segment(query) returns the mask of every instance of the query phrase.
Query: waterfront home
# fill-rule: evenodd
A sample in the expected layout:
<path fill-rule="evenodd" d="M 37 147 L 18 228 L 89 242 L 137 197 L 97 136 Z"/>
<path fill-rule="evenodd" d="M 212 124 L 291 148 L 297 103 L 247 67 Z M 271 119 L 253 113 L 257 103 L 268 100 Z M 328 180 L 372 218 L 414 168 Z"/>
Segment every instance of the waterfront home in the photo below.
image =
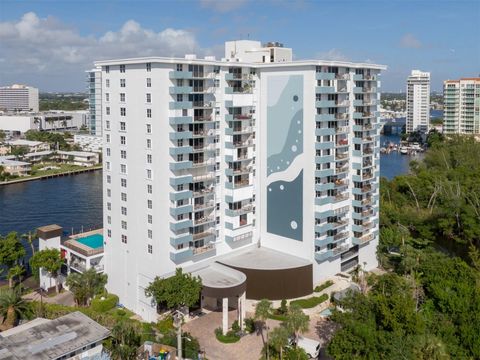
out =
<path fill-rule="evenodd" d="M 58 278 L 59 284 L 64 284 L 67 276 L 73 272 L 82 273 L 93 267 L 98 272 L 104 272 L 104 255 L 103 230 L 100 229 L 69 236 L 63 236 L 63 228 L 54 224 L 37 228 L 37 232 L 39 239 L 39 249 L 54 248 L 59 249 L 64 260 L 64 265 L 61 270 L 61 274 Z M 40 274 L 40 287 L 45 290 L 49 290 L 55 286 L 55 280 L 50 277 L 42 268 Z"/>
<path fill-rule="evenodd" d="M 10 153 L 11 147 L 8 145 L 4 144 L 0 144 L 0 156 L 2 156 L 6 155 Z"/>
<path fill-rule="evenodd" d="M 25 154 L 23 157 L 26 160 L 32 163 L 38 163 L 43 161 L 49 158 L 51 159 L 53 154 L 56 153 L 52 150 L 45 150 L 43 151 L 33 152 Z"/>
<path fill-rule="evenodd" d="M 110 331 L 79 311 L 77 311 L 52 320 L 41 318 L 37 318 L 31 321 L 0 333 L 0 358 L 8 360 L 20 360 L 29 359 L 33 360 L 74 359 L 96 358 L 101 356 L 103 348 L 102 342 L 110 336 Z"/>
<path fill-rule="evenodd" d="M 20 139 L 9 141 L 6 143 L 12 147 L 27 147 L 29 150 L 29 152 L 36 152 L 40 151 L 49 150 L 50 148 L 49 144 L 44 142 L 37 141 L 33 141 L 21 139 Z"/>
<path fill-rule="evenodd" d="M 73 151 L 57 151 L 56 153 L 59 160 L 63 162 L 67 162 L 74 165 L 84 166 L 86 167 L 95 165 L 99 163 L 99 154 L 91 152 Z"/>
<path fill-rule="evenodd" d="M 19 161 L 14 160 L 9 157 L 0 157 L 0 166 L 2 166 L 5 172 L 7 172 L 11 175 L 21 176 L 25 176 L 28 175 L 31 170 L 31 164 L 27 162 Z"/>

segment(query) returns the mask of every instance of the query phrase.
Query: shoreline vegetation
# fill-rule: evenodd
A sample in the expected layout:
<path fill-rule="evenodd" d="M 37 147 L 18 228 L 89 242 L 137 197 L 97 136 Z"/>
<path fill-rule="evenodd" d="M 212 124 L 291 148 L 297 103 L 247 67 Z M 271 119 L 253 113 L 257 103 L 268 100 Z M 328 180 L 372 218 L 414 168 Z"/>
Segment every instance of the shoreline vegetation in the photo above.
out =
<path fill-rule="evenodd" d="M 37 171 L 36 175 L 31 175 L 22 177 L 18 177 L 14 179 L 0 182 L 0 186 L 7 185 L 16 184 L 31 181 L 67 176 L 75 175 L 83 173 L 95 171 L 102 170 L 102 164 L 97 165 L 88 167 L 69 165 L 67 168 L 61 164 L 54 164 L 59 169 L 53 169 L 42 171 Z"/>

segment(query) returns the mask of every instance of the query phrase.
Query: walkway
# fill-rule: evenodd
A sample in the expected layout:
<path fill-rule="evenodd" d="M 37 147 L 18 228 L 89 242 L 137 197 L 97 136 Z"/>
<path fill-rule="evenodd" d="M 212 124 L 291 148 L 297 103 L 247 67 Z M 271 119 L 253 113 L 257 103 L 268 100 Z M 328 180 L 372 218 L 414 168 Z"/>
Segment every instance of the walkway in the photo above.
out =
<path fill-rule="evenodd" d="M 72 293 L 66 290 L 57 295 L 51 296 L 49 297 L 45 296 L 41 297 L 37 292 L 32 292 L 22 296 L 23 299 L 33 301 L 41 301 L 41 300 L 45 303 L 56 304 L 68 306 L 75 306 L 74 298 Z"/>

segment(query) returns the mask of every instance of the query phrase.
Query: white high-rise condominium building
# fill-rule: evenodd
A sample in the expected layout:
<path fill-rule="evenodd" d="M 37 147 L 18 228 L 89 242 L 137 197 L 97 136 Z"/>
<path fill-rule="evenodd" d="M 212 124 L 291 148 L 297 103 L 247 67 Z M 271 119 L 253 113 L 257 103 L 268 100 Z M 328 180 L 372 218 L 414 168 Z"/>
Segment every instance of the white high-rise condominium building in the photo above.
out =
<path fill-rule="evenodd" d="M 148 320 L 156 317 L 155 303 L 145 296 L 144 289 L 156 276 L 170 276 L 178 266 L 201 277 L 203 282 L 202 305 L 219 306 L 243 306 L 245 286 L 247 298 L 258 299 L 264 297 L 275 299 L 298 297 L 311 293 L 313 284 L 342 271 L 348 271 L 359 265 L 371 269 L 377 266 L 379 191 L 379 149 L 378 116 L 380 73 L 384 66 L 369 64 L 328 61 L 292 61 L 292 50 L 277 43 L 261 44 L 255 41 L 226 42 L 225 59 L 198 59 L 193 55 L 177 58 L 156 57 L 102 61 L 95 64 L 102 69 L 102 112 L 104 147 L 104 222 L 106 269 L 109 277 L 108 290 L 119 295 L 121 303 Z"/>
<path fill-rule="evenodd" d="M 444 81 L 444 133 L 449 134 L 472 134 L 476 135 L 480 134 L 480 78 L 462 78 L 459 80 L 450 80 Z"/>
<path fill-rule="evenodd" d="M 89 128 L 91 135 L 102 136 L 102 73 L 100 68 L 96 68 L 86 72 L 87 74 L 87 87 L 89 103 Z"/>
<path fill-rule="evenodd" d="M 11 86 L 0 87 L 0 110 L 11 111 L 24 111 L 39 112 L 39 92 L 37 88 L 22 85 L 15 84 Z"/>
<path fill-rule="evenodd" d="M 406 99 L 406 109 L 407 113 L 406 120 L 406 132 L 409 133 L 416 131 L 425 132 L 429 131 L 430 92 L 430 72 L 423 72 L 419 70 L 413 70 L 407 80 Z"/>

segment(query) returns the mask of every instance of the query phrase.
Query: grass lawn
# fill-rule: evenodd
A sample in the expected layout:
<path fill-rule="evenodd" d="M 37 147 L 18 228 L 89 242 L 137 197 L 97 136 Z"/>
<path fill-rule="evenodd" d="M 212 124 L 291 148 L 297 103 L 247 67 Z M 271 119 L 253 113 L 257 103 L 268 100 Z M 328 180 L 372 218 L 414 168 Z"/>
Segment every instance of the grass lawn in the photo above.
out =
<path fill-rule="evenodd" d="M 296 304 L 305 309 L 308 308 L 312 308 L 322 303 L 327 300 L 329 298 L 328 294 L 324 294 L 318 297 L 313 297 L 305 299 L 301 299 L 292 301 L 290 304 Z"/>

